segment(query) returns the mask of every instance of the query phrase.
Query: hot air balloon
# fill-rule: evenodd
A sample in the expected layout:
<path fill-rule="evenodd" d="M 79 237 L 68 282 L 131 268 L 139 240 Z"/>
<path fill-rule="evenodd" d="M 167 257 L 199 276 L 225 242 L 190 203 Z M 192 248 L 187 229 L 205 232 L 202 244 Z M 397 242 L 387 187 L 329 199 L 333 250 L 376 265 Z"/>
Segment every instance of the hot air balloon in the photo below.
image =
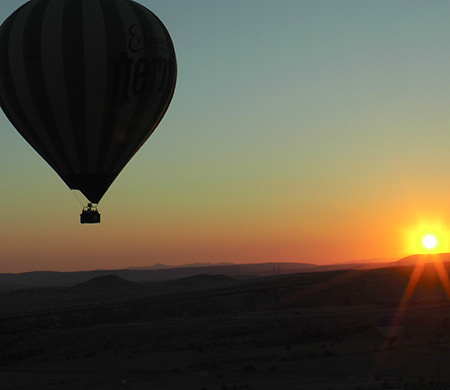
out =
<path fill-rule="evenodd" d="M 0 27 L 0 104 L 7 117 L 22 136 L 66 183 L 69 188 L 81 191 L 89 201 L 81 215 L 81 223 L 100 223 L 97 204 L 120 172 L 153 132 L 165 114 L 174 93 L 177 69 L 174 47 L 168 31 L 162 23 L 150 10 L 131 0 L 31 0 L 14 12 Z"/>

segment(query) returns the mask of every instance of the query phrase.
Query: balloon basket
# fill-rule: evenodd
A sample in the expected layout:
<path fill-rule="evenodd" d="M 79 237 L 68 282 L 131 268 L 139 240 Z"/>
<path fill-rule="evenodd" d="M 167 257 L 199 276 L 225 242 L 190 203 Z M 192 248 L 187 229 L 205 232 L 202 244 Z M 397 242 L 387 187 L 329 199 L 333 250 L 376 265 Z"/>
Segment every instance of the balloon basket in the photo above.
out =
<path fill-rule="evenodd" d="M 80 215 L 80 220 L 81 224 L 91 224 L 100 223 L 100 214 L 95 206 L 90 203 L 85 207 L 84 207 L 81 214 Z"/>

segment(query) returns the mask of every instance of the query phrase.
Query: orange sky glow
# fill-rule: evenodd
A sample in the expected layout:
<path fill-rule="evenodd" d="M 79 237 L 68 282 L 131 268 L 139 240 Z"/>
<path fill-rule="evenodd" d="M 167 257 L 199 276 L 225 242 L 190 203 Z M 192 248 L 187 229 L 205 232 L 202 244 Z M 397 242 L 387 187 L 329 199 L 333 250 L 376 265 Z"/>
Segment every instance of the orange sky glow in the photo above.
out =
<path fill-rule="evenodd" d="M 449 50 L 450 32 L 448 21 L 450 3 L 440 2 L 431 7 L 423 2 L 402 3 L 389 1 L 363 2 L 235 1 L 217 2 L 138 0 L 161 18 L 173 38 L 179 69 L 174 99 L 158 128 L 118 177 L 99 204 L 103 222 L 96 226 L 79 225 L 79 214 L 86 199 L 69 189 L 16 132 L 2 112 L 0 117 L 0 273 L 45 270 L 66 271 L 121 268 L 162 263 L 173 265 L 201 262 L 303 262 L 320 264 L 381 259 L 397 260 L 418 253 L 429 254 L 450 252 L 450 137 L 448 108 L 450 104 Z M 0 3 L 1 22 L 27 0 Z M 427 251 L 421 241 L 427 233 L 437 238 L 437 247 Z"/>

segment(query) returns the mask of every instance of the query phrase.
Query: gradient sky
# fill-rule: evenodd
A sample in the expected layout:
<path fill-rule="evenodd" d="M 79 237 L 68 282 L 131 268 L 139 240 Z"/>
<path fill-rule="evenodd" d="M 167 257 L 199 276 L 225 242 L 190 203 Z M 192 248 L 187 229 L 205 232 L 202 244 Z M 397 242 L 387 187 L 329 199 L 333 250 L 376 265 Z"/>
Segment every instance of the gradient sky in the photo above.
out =
<path fill-rule="evenodd" d="M 0 113 L 0 272 L 109 269 L 165 263 L 290 261 L 324 263 L 381 258 L 398 258 L 417 252 L 420 235 L 431 230 L 441 237 L 439 251 L 450 251 L 446 236 L 450 225 L 450 39 L 449 1 L 224 0 L 139 0 L 161 18 L 174 40 L 178 62 L 178 79 L 174 99 L 161 125 L 118 177 L 100 203 L 102 224 L 89 226 L 79 224 L 82 196 L 69 190 L 63 182 L 11 126 L 4 115 Z M 10 0 L 0 2 L 0 21 L 27 1 Z"/>

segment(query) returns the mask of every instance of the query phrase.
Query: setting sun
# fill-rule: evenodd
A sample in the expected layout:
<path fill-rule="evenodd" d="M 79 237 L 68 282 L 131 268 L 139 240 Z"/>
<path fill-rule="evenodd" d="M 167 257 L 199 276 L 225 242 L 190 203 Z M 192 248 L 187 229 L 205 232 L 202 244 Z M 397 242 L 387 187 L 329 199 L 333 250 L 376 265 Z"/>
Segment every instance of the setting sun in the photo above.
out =
<path fill-rule="evenodd" d="M 429 234 L 425 236 L 422 241 L 424 247 L 428 249 L 432 249 L 436 247 L 437 241 L 436 237 L 430 234 Z"/>
<path fill-rule="evenodd" d="M 450 252 L 450 231 L 443 222 L 419 222 L 416 226 L 405 231 L 405 249 L 408 254 L 433 254 Z"/>

